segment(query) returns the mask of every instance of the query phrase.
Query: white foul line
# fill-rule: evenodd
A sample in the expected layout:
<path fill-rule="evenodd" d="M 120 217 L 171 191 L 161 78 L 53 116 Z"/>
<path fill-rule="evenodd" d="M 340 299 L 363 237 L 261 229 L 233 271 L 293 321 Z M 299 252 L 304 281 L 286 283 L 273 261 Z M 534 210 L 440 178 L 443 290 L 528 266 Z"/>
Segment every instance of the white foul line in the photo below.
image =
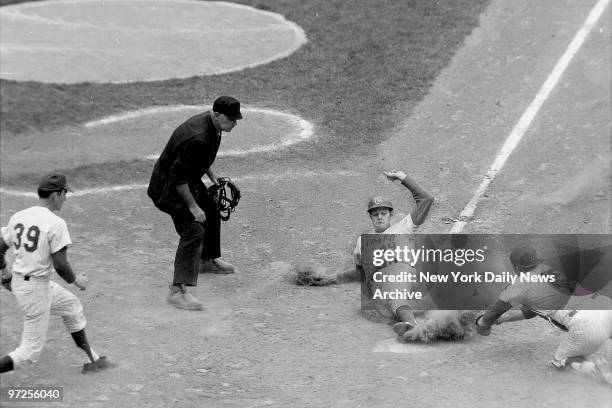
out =
<path fill-rule="evenodd" d="M 450 233 L 459 233 L 467 223 L 468 219 L 472 216 L 478 203 L 497 174 L 502 168 L 510 155 L 518 144 L 546 99 L 554 88 L 567 67 L 579 49 L 608 4 L 610 0 L 599 0 L 589 14 L 583 25 L 576 34 L 564 53 L 555 66 L 531 103 L 525 111 L 511 132 L 477 190 L 461 213 L 459 218 L 452 226 Z"/>

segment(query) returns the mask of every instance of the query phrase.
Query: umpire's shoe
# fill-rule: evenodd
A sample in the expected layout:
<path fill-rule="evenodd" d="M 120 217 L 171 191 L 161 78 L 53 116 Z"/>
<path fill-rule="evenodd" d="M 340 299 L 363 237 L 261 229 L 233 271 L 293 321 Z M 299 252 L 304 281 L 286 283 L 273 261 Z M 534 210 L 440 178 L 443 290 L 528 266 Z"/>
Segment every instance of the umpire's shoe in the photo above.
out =
<path fill-rule="evenodd" d="M 104 356 L 98 358 L 98 360 L 91 362 L 85 363 L 81 372 L 84 374 L 100 371 L 102 370 L 116 367 L 116 364 L 112 363 Z"/>
<path fill-rule="evenodd" d="M 229 263 L 224 261 L 219 258 L 214 259 L 208 260 L 204 262 L 200 262 L 199 267 L 199 273 L 229 274 L 235 273 L 235 267 Z"/>
<path fill-rule="evenodd" d="M 171 286 L 169 296 L 168 294 L 167 302 L 177 308 L 187 310 L 195 310 L 199 311 L 204 309 L 203 304 L 192 295 L 177 288 Z"/>

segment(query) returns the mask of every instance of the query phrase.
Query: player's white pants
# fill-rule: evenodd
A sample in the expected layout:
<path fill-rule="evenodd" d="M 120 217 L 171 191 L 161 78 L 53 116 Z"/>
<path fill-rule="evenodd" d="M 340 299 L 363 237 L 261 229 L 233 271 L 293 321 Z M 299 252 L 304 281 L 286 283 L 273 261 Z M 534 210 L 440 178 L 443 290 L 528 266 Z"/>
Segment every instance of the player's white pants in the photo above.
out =
<path fill-rule="evenodd" d="M 31 363 L 37 362 L 46 341 L 49 319 L 50 314 L 61 316 L 65 326 L 70 333 L 82 330 L 87 325 L 80 300 L 72 293 L 53 281 L 32 279 L 26 282 L 21 275 L 15 274 L 12 281 L 12 290 L 17 302 L 23 313 L 24 326 L 20 346 L 9 354 L 16 368 Z"/>
<path fill-rule="evenodd" d="M 567 326 L 569 330 L 566 338 L 562 341 L 554 355 L 555 359 L 564 362 L 571 357 L 587 356 L 595 352 L 604 345 L 607 339 L 612 338 L 612 310 L 581 310 L 568 320 Z"/>
<path fill-rule="evenodd" d="M 388 294 L 398 292 L 401 294 L 413 291 L 415 289 L 413 283 L 405 282 L 397 282 L 386 279 L 390 276 L 395 276 L 398 272 L 398 267 L 403 268 L 402 271 L 409 271 L 414 273 L 415 269 L 407 264 L 394 264 L 377 271 L 382 274 L 375 279 L 372 277 L 374 276 L 366 277 L 366 281 L 370 286 L 371 295 L 365 294 L 371 298 L 378 292 L 382 294 Z M 412 301 L 407 299 L 397 298 L 385 299 L 384 302 L 389 311 L 396 315 L 396 310 L 403 306 L 407 306 L 412 310 L 417 310 L 422 308 L 423 303 L 420 301 Z"/>

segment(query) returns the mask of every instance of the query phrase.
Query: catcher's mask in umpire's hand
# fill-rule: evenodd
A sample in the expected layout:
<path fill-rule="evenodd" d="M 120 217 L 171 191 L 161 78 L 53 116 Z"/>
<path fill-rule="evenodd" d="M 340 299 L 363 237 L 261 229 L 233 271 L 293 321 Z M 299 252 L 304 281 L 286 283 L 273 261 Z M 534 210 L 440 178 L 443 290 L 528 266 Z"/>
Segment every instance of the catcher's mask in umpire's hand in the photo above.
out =
<path fill-rule="evenodd" d="M 231 212 L 233 212 L 238 204 L 241 196 L 240 190 L 231 182 L 230 178 L 224 177 L 216 179 L 218 184 L 215 184 L 208 189 L 211 198 L 216 205 L 219 211 L 221 220 L 228 221 L 230 217 Z"/>

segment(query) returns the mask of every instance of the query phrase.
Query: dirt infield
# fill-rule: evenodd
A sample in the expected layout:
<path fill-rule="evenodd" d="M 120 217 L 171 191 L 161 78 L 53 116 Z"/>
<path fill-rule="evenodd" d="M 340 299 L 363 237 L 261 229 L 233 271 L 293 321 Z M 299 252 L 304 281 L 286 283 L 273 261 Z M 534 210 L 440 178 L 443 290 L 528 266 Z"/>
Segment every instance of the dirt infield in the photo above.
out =
<path fill-rule="evenodd" d="M 303 162 L 291 157 L 280 166 L 236 173 L 234 168 L 222 168 L 220 174 L 238 178 L 243 197 L 237 211 L 222 229 L 223 257 L 239 267 L 235 275 L 200 275 L 197 293 L 207 309 L 201 313 L 178 311 L 164 303 L 177 239 L 169 218 L 155 209 L 141 189 L 70 196 L 61 216 L 67 219 L 74 244 L 69 256 L 76 270 L 91 275 L 91 287 L 77 295 L 82 299 L 89 322 L 88 334 L 94 348 L 120 364 L 118 368 L 92 376 L 78 375 L 82 361 L 58 319 L 52 321 L 46 347 L 38 366 L 2 376 L 2 386 L 64 386 L 64 402 L 40 406 L 59 407 L 381 407 L 612 407 L 611 388 L 571 373 L 551 372 L 546 365 L 563 334 L 538 319 L 495 327 L 493 335 L 456 343 L 407 345 L 396 344 L 389 326 L 364 319 L 359 310 L 359 285 L 353 284 L 312 289 L 293 286 L 287 277 L 292 265 L 313 260 L 336 272 L 351 267 L 350 250 L 356 236 L 370 226 L 363 207 L 372 193 L 386 193 L 404 213 L 411 207 L 410 197 L 396 184 L 384 183 L 379 171 L 394 167 L 406 170 L 436 195 L 437 203 L 423 232 L 446 232 L 474 192 L 500 146 L 595 3 L 587 0 L 516 1 L 494 0 L 481 19 L 481 24 L 410 117 L 398 118 L 387 142 L 367 156 L 347 157 L 339 150 L 334 160 Z M 610 21 L 609 9 L 550 98 L 467 226 L 469 232 L 543 233 L 562 232 L 610 233 L 610 185 L 590 174 L 611 174 L 604 160 L 593 162 L 592 157 L 609 154 L 610 76 L 592 73 L 610 70 Z M 14 300 L 5 290 L 0 291 L 1 353 L 6 353 L 18 343 L 22 327 Z M 35 202 L 31 197 L 2 195 L 0 219 L 4 225 L 11 213 Z M 561 194 L 563 202 L 530 201 L 526 211 L 522 197 L 544 198 L 577 185 L 572 177 L 592 180 L 576 196 Z M 599 353 L 612 357 L 611 341 Z M 27 159 L 27 152 L 15 148 L 16 158 Z M 133 151 L 143 152 L 143 139 L 138 139 Z"/>

